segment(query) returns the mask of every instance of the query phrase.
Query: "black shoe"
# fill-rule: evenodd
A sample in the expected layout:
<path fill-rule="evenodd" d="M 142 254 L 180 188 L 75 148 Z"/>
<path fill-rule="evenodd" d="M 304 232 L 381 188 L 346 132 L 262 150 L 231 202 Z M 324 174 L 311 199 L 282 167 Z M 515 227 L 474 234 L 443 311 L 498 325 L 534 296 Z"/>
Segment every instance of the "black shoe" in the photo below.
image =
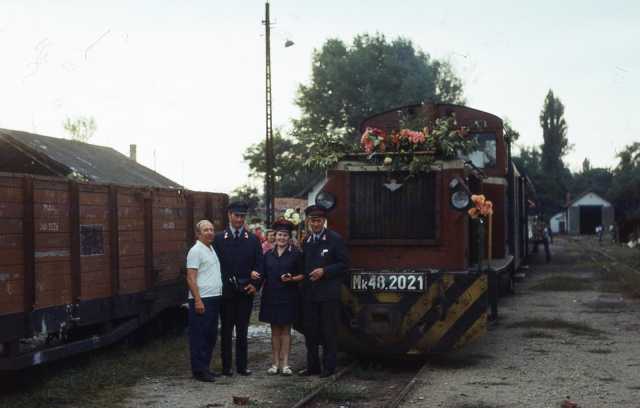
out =
<path fill-rule="evenodd" d="M 222 373 L 222 375 L 229 377 L 233 376 L 233 372 L 230 370 L 223 370 Z"/>
<path fill-rule="evenodd" d="M 245 370 L 237 370 L 237 373 L 240 375 L 244 376 L 248 376 L 252 374 L 252 371 L 248 369 L 243 369 Z"/>
<path fill-rule="evenodd" d="M 211 373 L 207 372 L 195 372 L 197 373 L 193 373 L 193 377 L 197 380 L 203 382 L 214 382 L 215 378 Z"/>
<path fill-rule="evenodd" d="M 304 376 L 306 377 L 320 374 L 320 371 L 318 370 L 314 370 L 304 369 L 298 372 L 299 377 L 300 376 Z"/>
<path fill-rule="evenodd" d="M 320 378 L 326 378 L 332 376 L 334 374 L 334 370 L 326 370 L 328 371 L 323 371 L 321 375 L 320 373 Z"/>

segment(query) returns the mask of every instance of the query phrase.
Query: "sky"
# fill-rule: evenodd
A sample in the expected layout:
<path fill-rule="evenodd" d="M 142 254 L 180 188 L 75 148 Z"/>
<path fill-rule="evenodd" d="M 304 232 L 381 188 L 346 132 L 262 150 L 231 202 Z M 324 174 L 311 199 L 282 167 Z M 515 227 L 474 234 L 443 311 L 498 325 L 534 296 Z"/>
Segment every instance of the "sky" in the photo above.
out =
<path fill-rule="evenodd" d="M 247 147 L 262 140 L 265 134 L 265 68 L 264 1 L 176 0 L 101 1 L 87 0 L 1 0 L 0 5 L 0 91 L 0 128 L 23 130 L 56 137 L 68 137 L 63 128 L 64 119 L 87 115 L 96 119 L 98 129 L 91 141 L 128 154 L 130 144 L 137 144 L 139 162 L 194 190 L 228 192 L 248 181 L 250 172 L 242 156 Z M 463 82 L 467 105 L 509 119 L 521 135 L 519 145 L 529 146 L 543 143 L 538 117 L 549 88 L 564 102 L 569 141 L 574 147 L 564 160 L 576 172 L 587 157 L 593 166 L 614 167 L 616 153 L 640 138 L 640 123 L 635 120 L 640 90 L 640 2 L 630 0 L 590 1 L 434 1 L 324 0 L 320 2 L 297 0 L 271 0 L 273 125 L 286 130 L 300 113 L 294 102 L 298 85 L 309 84 L 313 51 L 320 48 L 328 38 L 340 38 L 348 44 L 356 34 L 380 32 L 390 39 L 401 36 L 412 40 L 415 46 L 433 57 L 449 61 Z M 296 43 L 291 47 L 283 47 L 288 38 Z"/>

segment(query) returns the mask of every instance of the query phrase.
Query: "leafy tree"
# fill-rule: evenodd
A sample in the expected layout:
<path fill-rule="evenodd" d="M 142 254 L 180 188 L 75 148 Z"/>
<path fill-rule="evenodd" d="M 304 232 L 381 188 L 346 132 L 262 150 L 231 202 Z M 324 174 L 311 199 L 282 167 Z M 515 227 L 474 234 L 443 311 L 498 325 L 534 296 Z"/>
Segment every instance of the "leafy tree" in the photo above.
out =
<path fill-rule="evenodd" d="M 588 158 L 586 158 L 583 160 L 582 167 L 582 172 L 585 173 L 591 170 L 591 166 L 590 162 Z"/>
<path fill-rule="evenodd" d="M 520 136 L 520 133 L 512 127 L 512 125 L 509 119 L 504 117 L 503 121 L 504 131 L 505 140 L 510 140 L 512 144 L 517 142 Z"/>
<path fill-rule="evenodd" d="M 260 196 L 257 188 L 246 184 L 238 187 L 231 192 L 230 201 L 242 201 L 246 202 L 249 208 L 249 213 L 255 213 L 261 202 Z"/>
<path fill-rule="evenodd" d="M 288 197 L 297 195 L 315 179 L 321 176 L 305 165 L 307 149 L 294 139 L 283 137 L 279 131 L 275 131 L 273 140 L 274 152 L 275 159 L 274 164 L 275 188 L 275 195 L 281 197 Z M 263 141 L 249 147 L 245 152 L 243 158 L 249 164 L 251 176 L 264 179 L 266 170 L 265 142 Z"/>
<path fill-rule="evenodd" d="M 553 177 L 542 177 L 537 181 L 539 197 L 544 212 L 549 215 L 559 210 L 564 203 L 565 195 L 571 182 L 571 173 L 566 167 L 562 159 L 571 149 L 567 137 L 567 125 L 564 116 L 564 106 L 559 98 L 555 97 L 552 90 L 549 90 L 539 117 L 543 135 L 543 143 L 541 147 L 541 170 L 546 175 L 553 175 Z"/>
<path fill-rule="evenodd" d="M 464 103 L 461 80 L 456 76 L 448 63 L 431 58 L 428 54 L 416 49 L 410 40 L 400 38 L 389 41 L 381 34 L 370 35 L 362 34 L 355 37 L 349 46 L 339 39 L 330 39 L 318 50 L 314 51 L 312 63 L 312 77 L 310 83 L 299 87 L 295 101 L 302 111 L 301 117 L 293 122 L 293 129 L 288 138 L 274 133 L 276 196 L 296 195 L 311 183 L 321 178 L 326 170 L 335 160 L 335 150 L 356 143 L 360 137 L 358 127 L 366 117 L 399 106 L 422 102 L 439 102 Z M 243 157 L 249 164 L 252 176 L 263 177 L 265 172 L 264 142 L 251 146 Z"/>
<path fill-rule="evenodd" d="M 339 131 L 357 141 L 359 124 L 368 116 L 399 106 L 425 101 L 463 103 L 462 83 L 447 62 L 432 59 L 429 55 L 416 49 L 409 39 L 399 38 L 389 41 L 381 34 L 356 36 L 350 46 L 337 39 L 329 39 L 320 50 L 314 51 L 311 84 L 299 86 L 296 104 L 302 109 L 302 117 L 294 122 L 295 131 L 299 140 L 307 142 L 328 130 Z"/>
<path fill-rule="evenodd" d="M 612 182 L 608 194 L 613 203 L 616 213 L 616 218 L 622 219 L 640 216 L 640 183 L 640 143 L 636 142 L 626 146 L 624 150 L 617 155 L 619 162 L 618 166 L 614 169 Z"/>
<path fill-rule="evenodd" d="M 575 197 L 585 192 L 590 191 L 594 192 L 604 198 L 608 198 L 609 192 L 613 178 L 613 174 L 608 168 L 592 168 L 587 161 L 587 166 L 583 166 L 583 171 L 579 173 L 574 174 L 570 187 L 570 191 L 573 197 Z"/>
<path fill-rule="evenodd" d="M 545 99 L 543 108 L 540 115 L 540 123 L 543 133 L 542 158 L 542 166 L 545 171 L 553 172 L 565 167 L 562 159 L 571 149 L 571 145 L 569 145 L 567 137 L 567 125 L 564 116 L 564 106 L 559 98 L 555 97 L 552 90 L 549 91 Z"/>
<path fill-rule="evenodd" d="M 71 139 L 77 141 L 81 142 L 86 143 L 91 139 L 97 129 L 96 121 L 93 117 L 89 117 L 79 116 L 74 119 L 68 118 L 64 121 L 63 126 L 66 131 L 71 135 Z"/>
<path fill-rule="evenodd" d="M 513 159 L 517 167 L 526 174 L 534 181 L 538 179 L 542 173 L 541 166 L 541 153 L 539 148 L 535 146 L 527 147 L 521 147 L 518 155 L 514 154 Z"/>

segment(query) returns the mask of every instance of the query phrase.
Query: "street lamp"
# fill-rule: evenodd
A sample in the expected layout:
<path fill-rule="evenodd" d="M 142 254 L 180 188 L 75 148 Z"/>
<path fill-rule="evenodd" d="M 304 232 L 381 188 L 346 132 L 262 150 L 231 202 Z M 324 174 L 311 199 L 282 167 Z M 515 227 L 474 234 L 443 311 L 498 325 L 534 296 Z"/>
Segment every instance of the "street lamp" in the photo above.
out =
<path fill-rule="evenodd" d="M 274 163 L 275 159 L 273 141 L 272 114 L 271 68 L 270 47 L 270 28 L 271 26 L 269 8 L 268 0 L 265 4 L 265 19 L 261 22 L 265 25 L 266 71 L 266 127 L 265 150 L 266 167 L 265 176 L 265 218 L 268 227 L 275 221 L 274 216 L 275 210 L 274 206 L 275 194 L 275 186 Z M 287 48 L 294 45 L 293 41 L 286 39 L 284 46 Z"/>

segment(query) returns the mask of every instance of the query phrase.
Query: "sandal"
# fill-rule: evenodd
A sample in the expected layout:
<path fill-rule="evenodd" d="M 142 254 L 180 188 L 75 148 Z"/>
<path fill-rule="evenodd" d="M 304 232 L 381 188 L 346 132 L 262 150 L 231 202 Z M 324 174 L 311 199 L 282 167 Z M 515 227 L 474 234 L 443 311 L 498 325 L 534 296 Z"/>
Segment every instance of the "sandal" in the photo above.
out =
<path fill-rule="evenodd" d="M 279 368 L 277 366 L 273 365 L 267 370 L 268 375 L 269 374 L 274 375 L 278 373 L 279 372 Z"/>
<path fill-rule="evenodd" d="M 286 366 L 282 368 L 282 375 L 289 376 L 293 374 L 291 368 L 288 366 Z"/>

